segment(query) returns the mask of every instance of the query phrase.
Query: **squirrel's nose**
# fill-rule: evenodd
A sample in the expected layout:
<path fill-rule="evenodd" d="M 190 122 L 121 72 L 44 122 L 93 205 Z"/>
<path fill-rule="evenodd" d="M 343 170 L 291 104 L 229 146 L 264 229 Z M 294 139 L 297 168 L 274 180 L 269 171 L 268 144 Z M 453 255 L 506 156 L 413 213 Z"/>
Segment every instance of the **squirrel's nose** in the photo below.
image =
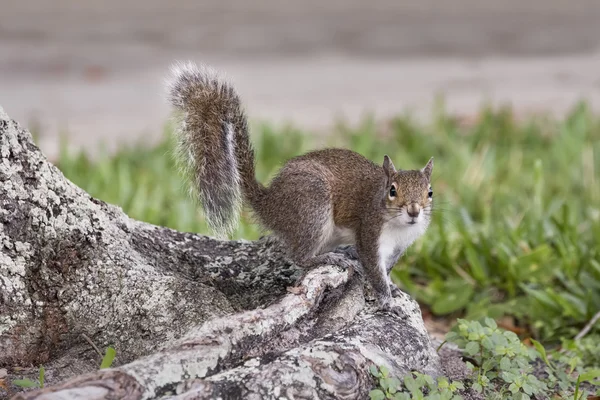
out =
<path fill-rule="evenodd" d="M 413 218 L 417 218 L 419 216 L 421 209 L 420 205 L 416 203 L 411 203 L 407 208 L 407 212 L 409 216 Z"/>

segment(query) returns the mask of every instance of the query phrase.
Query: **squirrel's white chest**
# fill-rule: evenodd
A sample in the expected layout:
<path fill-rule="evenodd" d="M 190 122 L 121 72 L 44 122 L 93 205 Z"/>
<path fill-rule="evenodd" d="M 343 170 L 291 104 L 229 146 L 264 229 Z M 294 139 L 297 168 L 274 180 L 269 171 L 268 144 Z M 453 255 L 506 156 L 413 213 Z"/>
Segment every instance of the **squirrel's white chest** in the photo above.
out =
<path fill-rule="evenodd" d="M 427 227 L 425 223 L 418 223 L 414 225 L 407 225 L 393 221 L 385 224 L 382 228 L 378 243 L 378 251 L 380 266 L 386 271 L 395 264 L 401 254 L 417 239 L 424 233 Z"/>

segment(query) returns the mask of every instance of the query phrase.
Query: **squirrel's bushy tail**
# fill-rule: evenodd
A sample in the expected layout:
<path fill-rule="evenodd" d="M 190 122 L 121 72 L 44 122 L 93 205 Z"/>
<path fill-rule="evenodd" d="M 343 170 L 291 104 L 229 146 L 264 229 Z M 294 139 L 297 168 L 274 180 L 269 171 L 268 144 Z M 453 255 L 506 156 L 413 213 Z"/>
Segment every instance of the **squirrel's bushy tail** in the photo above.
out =
<path fill-rule="evenodd" d="M 168 82 L 169 99 L 173 106 L 182 113 L 176 132 L 177 144 L 177 159 L 184 172 L 191 181 L 202 205 L 209 226 L 216 234 L 223 235 L 229 233 L 236 227 L 241 206 L 242 196 L 253 206 L 266 189 L 255 178 L 254 152 L 249 137 L 247 120 L 239 98 L 233 87 L 229 84 L 211 68 L 188 63 L 173 64 Z"/>

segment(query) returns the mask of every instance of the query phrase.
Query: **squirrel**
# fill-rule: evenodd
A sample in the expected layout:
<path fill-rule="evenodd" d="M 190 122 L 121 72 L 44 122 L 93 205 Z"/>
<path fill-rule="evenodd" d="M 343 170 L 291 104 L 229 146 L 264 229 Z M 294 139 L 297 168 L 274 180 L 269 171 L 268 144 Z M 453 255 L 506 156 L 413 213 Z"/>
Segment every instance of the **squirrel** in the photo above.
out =
<path fill-rule="evenodd" d="M 382 166 L 349 149 L 331 148 L 311 151 L 286 161 L 267 188 L 256 179 L 254 150 L 250 140 L 247 118 L 236 90 L 212 67 L 187 62 L 173 64 L 167 82 L 169 101 L 181 117 L 176 130 L 178 163 L 190 174 L 209 226 L 216 234 L 227 234 L 236 228 L 242 201 L 249 205 L 261 225 L 274 233 L 283 243 L 293 261 L 302 266 L 309 267 L 320 265 L 345 265 L 348 254 L 358 258 L 362 271 L 357 271 L 368 280 L 381 310 L 392 310 L 391 298 L 401 292 L 389 277 L 392 268 L 407 248 L 426 231 L 430 223 L 433 200 L 431 181 L 433 156 L 421 170 L 397 170 L 389 156 L 384 155 Z M 338 251 L 345 245 L 349 252 Z"/>

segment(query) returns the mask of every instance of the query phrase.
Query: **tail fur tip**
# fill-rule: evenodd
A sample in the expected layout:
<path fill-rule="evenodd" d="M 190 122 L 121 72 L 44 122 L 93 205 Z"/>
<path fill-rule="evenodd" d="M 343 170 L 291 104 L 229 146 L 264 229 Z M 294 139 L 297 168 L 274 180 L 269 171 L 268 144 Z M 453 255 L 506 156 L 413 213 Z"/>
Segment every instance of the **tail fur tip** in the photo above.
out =
<path fill-rule="evenodd" d="M 203 63 L 197 63 L 190 61 L 176 61 L 170 65 L 168 74 L 164 82 L 167 93 L 167 97 L 170 103 L 177 107 L 182 107 L 184 98 L 187 94 L 193 92 L 193 89 L 199 85 L 216 84 L 223 82 L 223 77 L 215 69 L 208 65 Z"/>

